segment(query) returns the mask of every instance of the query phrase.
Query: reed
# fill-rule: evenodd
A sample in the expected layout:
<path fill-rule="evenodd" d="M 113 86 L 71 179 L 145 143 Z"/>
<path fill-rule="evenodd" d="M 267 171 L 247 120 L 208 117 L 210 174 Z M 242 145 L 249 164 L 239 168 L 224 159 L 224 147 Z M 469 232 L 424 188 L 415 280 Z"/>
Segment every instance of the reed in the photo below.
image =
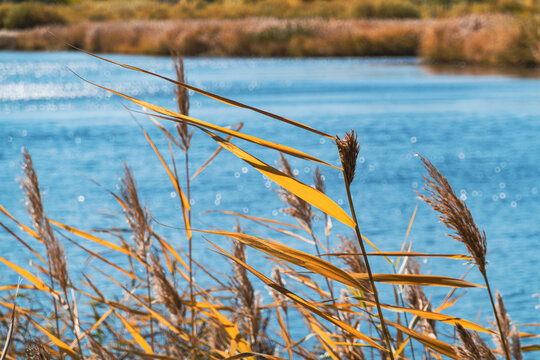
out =
<path fill-rule="evenodd" d="M 449 313 L 457 300 L 454 289 L 483 287 L 462 279 L 421 273 L 416 257 L 450 258 L 472 261 L 481 272 L 491 296 L 486 267 L 487 242 L 485 234 L 478 229 L 464 203 L 457 198 L 448 182 L 428 160 L 421 158 L 427 171 L 426 194 L 418 194 L 440 214 L 442 222 L 454 231 L 453 238 L 464 244 L 469 254 L 431 254 L 412 252 L 410 243 L 398 251 L 382 251 L 361 233 L 351 194 L 351 184 L 363 171 L 356 165 L 360 148 L 355 132 L 351 131 L 341 139 L 296 121 L 187 85 L 181 58 L 175 58 L 177 79 L 162 78 L 176 88 L 176 110 L 169 110 L 115 91 L 115 93 L 148 109 L 146 115 L 165 136 L 168 156 L 164 156 L 145 129 L 140 129 L 155 154 L 165 180 L 178 195 L 184 227 L 169 239 L 164 237 L 139 193 L 134 175 L 126 164 L 118 193 L 110 192 L 123 213 L 129 229 L 120 225 L 99 231 L 78 229 L 46 216 L 37 175 L 28 151 L 23 153 L 23 192 L 26 197 L 31 227 L 13 217 L 7 208 L 0 208 L 8 224 L 0 223 L 8 235 L 31 251 L 33 266 L 26 269 L 0 256 L 2 264 L 25 279 L 20 291 L 25 302 L 18 302 L 13 318 L 16 325 L 12 334 L 0 333 L 12 343 L 6 356 L 31 359 L 171 359 L 188 358 L 205 360 L 262 359 L 399 359 L 406 358 L 497 359 L 498 354 L 522 360 L 524 350 L 537 351 L 537 347 L 520 344 L 527 341 L 511 321 L 500 294 L 492 300 L 497 331 Z M 190 184 L 209 172 L 208 163 L 221 161 L 219 155 L 222 150 L 228 151 L 276 183 L 279 195 L 286 205 L 287 221 L 223 211 L 218 216 L 235 216 L 237 223 L 236 230 L 192 229 L 190 199 L 199 195 L 190 191 Z M 278 125 L 295 126 L 317 137 L 323 136 L 334 141 L 341 168 L 293 148 L 296 144 L 281 144 L 241 132 L 242 124 L 224 128 L 189 116 L 186 89 L 272 118 Z M 184 153 L 183 162 L 189 163 L 188 150 L 198 148 L 198 135 L 216 142 L 216 149 L 193 175 L 177 164 L 177 152 Z M 100 268 L 81 274 L 72 274 L 61 243 L 62 238 L 76 244 Z M 213 256 L 222 256 L 231 262 L 228 275 L 201 264 L 192 248 L 194 236 L 214 248 Z M 323 172 L 342 172 L 349 201 L 350 214 L 327 196 Z M 272 151 L 280 161 L 275 168 L 234 144 L 232 138 L 244 139 Z M 323 169 L 314 171 L 314 187 L 302 182 L 283 153 L 315 164 Z M 273 271 L 268 275 L 249 265 L 248 250 L 264 255 Z M 447 288 L 451 291 L 441 303 L 435 303 L 424 291 L 425 287 Z M 384 259 L 394 270 L 390 273 L 372 273 L 374 259 Z M 330 218 L 353 230 L 356 239 L 335 233 Z M 314 243 L 314 254 L 294 248 L 295 241 Z M 117 290 L 102 291 L 96 276 L 107 279 Z M 476 332 L 495 335 L 495 348 L 490 347 Z M 270 302 L 257 292 L 261 282 L 270 289 Z M 319 210 L 325 217 L 324 230 L 313 224 Z M 197 270 L 207 278 L 203 287 L 192 274 Z M 18 286 L 6 284 L 0 291 L 8 293 Z M 302 319 L 306 326 L 299 328 L 290 320 Z M 102 251 L 89 250 L 86 243 L 101 247 Z M 0 302 L 0 306 L 13 311 L 9 302 Z M 49 284 L 40 279 L 39 273 L 49 279 Z M 36 247 L 27 239 L 38 239 Z M 145 71 L 130 66 L 131 71 Z M 327 246 L 318 240 L 325 237 Z M 393 298 L 393 304 L 382 301 Z M 457 332 L 459 343 L 452 337 Z M 11 230 L 13 224 L 21 230 Z"/>

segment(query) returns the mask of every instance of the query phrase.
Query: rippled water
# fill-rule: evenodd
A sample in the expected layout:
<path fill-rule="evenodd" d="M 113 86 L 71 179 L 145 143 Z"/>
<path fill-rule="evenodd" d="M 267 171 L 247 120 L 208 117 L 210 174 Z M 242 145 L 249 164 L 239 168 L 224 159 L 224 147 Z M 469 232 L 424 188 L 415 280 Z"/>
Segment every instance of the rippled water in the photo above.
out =
<path fill-rule="evenodd" d="M 413 211 L 419 205 L 410 236 L 417 252 L 464 253 L 464 247 L 447 237 L 435 214 L 416 198 L 415 190 L 422 188 L 424 172 L 415 151 L 432 160 L 466 202 L 479 226 L 485 229 L 488 240 L 489 273 L 493 286 L 501 290 L 512 318 L 523 323 L 540 321 L 540 310 L 533 309 L 539 301 L 531 296 L 540 292 L 538 265 L 540 244 L 540 79 L 500 74 L 466 74 L 441 72 L 421 66 L 416 59 L 301 59 L 189 59 L 185 61 L 190 84 L 300 121 L 331 134 L 341 134 L 352 127 L 357 130 L 362 147 L 353 191 L 362 231 L 383 250 L 399 250 Z M 86 229 L 124 226 L 119 208 L 109 194 L 88 179 L 116 191 L 124 162 L 132 167 L 142 194 L 156 221 L 173 226 L 182 226 L 176 194 L 139 128 L 121 104 L 137 110 L 135 106 L 79 80 L 71 71 L 100 84 L 166 107 L 174 107 L 172 85 L 161 80 L 116 67 L 78 53 L 30 53 L 0 52 L 0 204 L 22 219 L 26 219 L 19 189 L 21 146 L 31 151 L 44 193 L 49 217 Z M 234 218 L 203 211 L 221 209 L 283 220 L 282 206 L 274 191 L 277 187 L 231 154 L 222 153 L 191 185 L 196 227 L 233 228 Z M 296 147 L 332 163 L 337 163 L 336 149 L 328 140 L 250 112 L 230 107 L 195 94 L 191 100 L 191 116 L 223 125 L 244 121 L 243 131 Z M 483 290 L 470 290 L 451 312 L 473 320 L 491 313 L 488 301 Z M 121 61 L 172 77 L 172 61 L 165 57 L 111 56 Z M 192 174 L 217 147 L 204 134 L 196 132 L 190 157 Z M 425 273 L 459 276 L 467 269 L 460 261 L 433 259 L 422 263 Z M 323 168 L 330 197 L 346 207 L 342 181 L 334 169 Z M 10 260 L 23 264 L 28 254 L 2 231 L 0 250 Z M 223 260 L 208 250 L 210 246 L 198 237 L 194 250 L 204 263 L 223 264 L 222 270 L 228 272 Z M 169 153 L 166 140 L 144 115 L 135 115 L 165 155 Z M 68 247 L 69 262 L 76 271 L 93 271 L 78 249 Z M 310 183 L 314 168 L 312 163 L 290 159 L 302 180 Z M 236 143 L 273 164 L 278 155 L 241 142 Z M 269 273 L 270 265 L 259 253 L 250 252 L 249 262 Z M 179 231 L 154 225 L 179 245 L 185 245 Z M 245 221 L 245 229 L 281 239 L 277 234 Z M 446 293 L 445 289 L 426 290 L 436 304 Z M 296 240 L 282 239 L 292 246 L 312 252 L 311 246 Z M 375 260 L 378 273 L 391 271 L 380 258 Z M 3 282 L 13 281 L 17 277 L 4 267 Z M 334 233 L 351 234 L 334 220 Z M 473 270 L 467 279 L 480 282 L 480 276 Z M 336 248 L 336 237 L 332 236 L 332 247 Z"/>

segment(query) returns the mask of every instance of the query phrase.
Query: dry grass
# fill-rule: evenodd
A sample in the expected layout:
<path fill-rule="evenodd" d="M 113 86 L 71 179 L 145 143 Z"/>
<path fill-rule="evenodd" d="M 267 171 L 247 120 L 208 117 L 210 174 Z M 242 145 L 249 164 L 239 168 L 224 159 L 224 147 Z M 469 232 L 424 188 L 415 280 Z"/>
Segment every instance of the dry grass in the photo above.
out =
<path fill-rule="evenodd" d="M 38 50 L 54 50 L 69 49 L 63 41 L 90 51 L 106 53 L 128 53 L 168 55 L 173 52 L 189 56 L 260 56 L 264 57 L 347 56 L 420 56 L 433 63 L 463 63 L 493 65 L 532 66 L 540 64 L 540 44 L 539 21 L 534 17 L 523 18 L 510 15 L 474 15 L 458 18 L 430 20 L 403 20 L 323 19 L 319 18 L 303 19 L 252 18 L 228 20 L 216 19 L 111 21 L 105 22 L 86 22 L 65 26 L 48 26 L 11 32 L 0 31 L 0 49 Z"/>
<path fill-rule="evenodd" d="M 27 198 L 31 226 L 26 226 L 1 206 L 2 219 L 21 228 L 21 237 L 1 222 L 2 228 L 33 252 L 32 266 L 25 270 L 0 256 L 0 262 L 26 280 L 21 289 L 25 305 L 16 305 L 15 328 L 8 354 L 9 358 L 50 359 L 236 359 L 403 359 L 416 352 L 416 358 L 495 359 L 510 348 L 513 359 L 521 359 L 523 350 L 534 351 L 539 349 L 521 345 L 522 336 L 509 318 L 500 295 L 493 306 L 498 329 L 489 329 L 452 313 L 456 289 L 469 286 L 474 291 L 484 291 L 482 286 L 459 279 L 423 274 L 413 258 L 419 256 L 447 257 L 476 261 L 492 299 L 486 272 L 486 237 L 480 233 L 465 205 L 459 202 L 448 182 L 431 163 L 423 159 L 429 176 L 426 180 L 427 194 L 421 196 L 441 214 L 441 220 L 455 232 L 453 238 L 465 244 L 471 255 L 418 254 L 409 250 L 383 253 L 361 234 L 350 192 L 350 184 L 354 179 L 358 144 L 352 131 L 341 139 L 267 112 L 280 125 L 293 124 L 319 137 L 324 136 L 336 142 L 335 152 L 341 155 L 343 169 L 337 170 L 326 164 L 324 171 L 343 172 L 351 216 L 324 193 L 326 187 L 321 171 L 315 174 L 315 188 L 303 183 L 295 177 L 288 161 L 281 155 L 280 169 L 265 163 L 230 142 L 232 137 L 245 138 L 245 134 L 209 124 L 203 125 L 181 113 L 183 106 L 178 112 L 139 102 L 155 113 L 153 121 L 159 117 L 195 128 L 195 137 L 207 135 L 225 150 L 230 152 L 275 182 L 282 189 L 280 193 L 289 210 L 290 223 L 239 214 L 236 231 L 191 229 L 191 197 L 189 172 L 179 171 L 174 153 L 184 153 L 187 166 L 189 149 L 198 145 L 195 140 L 187 147 L 181 139 L 183 132 L 174 135 L 165 125 L 159 125 L 171 143 L 170 158 L 165 159 L 148 134 L 143 131 L 174 190 L 179 194 L 185 228 L 170 239 L 164 238 L 138 193 L 134 176 L 126 165 L 119 192 L 113 195 L 129 226 L 128 231 L 120 225 L 104 231 L 89 233 L 48 218 L 31 157 L 26 151 L 23 156 L 23 191 Z M 60 239 L 71 240 L 99 264 L 99 270 L 71 277 Z M 230 275 L 224 275 L 199 263 L 191 249 L 205 240 L 215 248 L 215 252 L 231 261 Z M 354 242 L 326 227 L 327 249 L 318 239 L 323 236 L 310 222 L 314 215 L 331 217 L 349 227 L 357 237 Z M 267 257 L 274 270 L 271 277 L 250 266 L 246 251 L 248 247 Z M 256 144 L 321 164 L 320 160 L 279 144 L 251 138 Z M 435 303 L 423 293 L 427 286 L 451 288 L 449 294 L 441 303 Z M 255 236 L 257 225 L 279 231 L 279 241 Z M 293 248 L 294 241 L 313 239 L 316 255 Z M 104 293 L 93 279 L 95 275 L 108 278 L 118 289 Z M 393 270 L 387 274 L 372 274 L 371 262 L 382 260 Z M 178 79 L 167 79 L 176 86 L 187 87 L 180 60 L 176 59 Z M 262 281 L 270 290 L 271 300 L 264 300 L 256 290 Z M 497 352 L 475 332 L 494 335 Z M 6 323 L 12 308 L 9 300 L 3 302 L 2 323 Z M 203 288 L 193 276 L 195 270 L 208 276 Z M 289 319 L 301 318 L 306 327 L 292 329 Z M 333 240 L 342 237 L 339 253 L 331 252 Z M 86 241 L 104 249 L 94 253 L 85 247 Z M 18 286 L 6 284 L 1 290 L 7 295 Z M 245 233 L 239 221 L 250 222 L 250 233 Z M 23 238 L 39 239 L 35 250 Z M 222 98 L 223 102 L 246 108 L 245 104 Z M 384 303 L 378 295 L 385 293 L 394 303 Z M 233 239 L 232 250 L 226 250 L 227 239 Z M 375 254 L 366 252 L 366 243 L 374 248 Z M 189 101 L 182 96 L 178 97 L 179 106 Z M 214 131 L 229 135 L 228 140 L 218 136 Z M 190 90 L 207 95 L 204 91 L 191 86 Z M 456 331 L 459 337 L 459 344 L 452 334 Z M 47 285 L 40 277 L 51 279 Z M 38 254 L 44 251 L 48 260 Z"/>

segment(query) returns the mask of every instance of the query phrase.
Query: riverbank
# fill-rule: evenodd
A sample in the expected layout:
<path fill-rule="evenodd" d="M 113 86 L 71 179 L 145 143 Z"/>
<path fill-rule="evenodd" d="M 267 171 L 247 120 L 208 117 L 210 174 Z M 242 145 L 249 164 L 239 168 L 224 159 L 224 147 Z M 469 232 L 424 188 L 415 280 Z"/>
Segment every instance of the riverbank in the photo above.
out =
<path fill-rule="evenodd" d="M 401 56 L 419 56 L 431 62 L 442 63 L 469 63 L 490 65 L 535 66 L 540 64 L 540 35 L 537 21 L 531 17 L 525 18 L 508 15 L 497 14 L 493 15 L 477 15 L 448 19 L 410 19 L 396 20 L 374 19 L 288 19 L 266 18 L 226 19 L 152 20 L 89 22 L 68 25 L 46 26 L 23 30 L 0 31 L 0 50 L 61 50 L 68 49 L 64 41 L 93 52 L 166 55 L 174 50 L 186 56 L 277 57 Z"/>

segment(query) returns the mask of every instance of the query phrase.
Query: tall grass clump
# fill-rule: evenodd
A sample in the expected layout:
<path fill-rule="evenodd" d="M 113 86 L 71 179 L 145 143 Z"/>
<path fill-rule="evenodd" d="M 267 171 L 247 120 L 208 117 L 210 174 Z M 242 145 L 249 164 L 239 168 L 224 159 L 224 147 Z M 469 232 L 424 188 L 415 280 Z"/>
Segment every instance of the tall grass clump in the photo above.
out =
<path fill-rule="evenodd" d="M 95 231 L 80 229 L 48 217 L 36 170 L 29 152 L 24 150 L 22 187 L 31 224 L 13 217 L 9 209 L 0 206 L 2 230 L 31 253 L 30 265 L 26 269 L 0 256 L 0 262 L 24 280 L 23 285 L 5 284 L 0 290 L 7 294 L 21 288 L 16 308 L 8 296 L 0 304 L 5 310 L 1 321 L 16 325 L 0 329 L 0 335 L 8 340 L 7 358 L 48 359 L 275 359 L 443 359 L 522 359 L 524 352 L 539 351 L 539 347 L 527 342 L 534 334 L 520 333 L 508 314 L 501 295 L 493 291 L 487 275 L 487 237 L 478 228 L 465 204 L 456 197 L 448 181 L 428 160 L 421 158 L 427 172 L 425 191 L 418 195 L 439 213 L 441 221 L 454 232 L 450 235 L 466 247 L 468 254 L 445 254 L 413 251 L 409 241 L 396 251 L 383 251 L 360 230 L 359 211 L 370 211 L 353 200 L 352 189 L 363 174 L 356 161 L 361 148 L 355 130 L 335 136 L 288 118 L 189 85 L 181 56 L 173 55 L 175 79 L 89 54 L 127 69 L 158 77 L 175 87 L 175 104 L 171 110 L 93 83 L 143 108 L 141 115 L 160 130 L 166 141 L 165 150 L 156 144 L 144 126 L 141 131 L 153 152 L 163 179 L 178 196 L 182 228 L 171 229 L 167 238 L 137 189 L 136 175 L 126 163 L 117 192 L 109 191 L 124 219 L 117 225 Z M 283 202 L 286 221 L 223 210 L 213 215 L 237 218 L 234 230 L 192 227 L 193 201 L 199 195 L 191 186 L 203 176 L 212 176 L 209 164 L 219 163 L 225 150 L 278 185 L 277 195 Z M 229 105 L 266 116 L 278 126 L 292 126 L 311 135 L 332 140 L 330 148 L 340 160 L 339 167 L 296 148 L 299 144 L 285 144 L 242 132 L 242 123 L 223 126 L 196 118 L 189 112 L 189 93 L 196 93 Z M 459 278 L 423 273 L 416 258 L 445 258 L 474 263 L 483 276 L 485 286 Z M 463 288 L 486 293 L 493 307 L 492 326 L 462 318 L 451 309 L 456 302 L 468 301 L 455 291 Z M 81 274 L 72 274 L 63 244 L 78 246 L 97 266 Z M 304 182 L 292 169 L 289 157 L 314 164 L 314 185 Z M 198 150 L 202 138 L 216 144 L 204 163 L 195 165 L 189 152 Z M 227 258 L 231 270 L 206 267 L 196 255 Z M 329 190 L 322 174 L 334 172 L 344 178 L 343 188 Z M 252 252 L 264 256 L 272 272 L 252 267 L 248 256 Z M 336 190 L 347 192 L 348 211 L 328 196 Z M 275 167 L 257 156 L 258 148 L 280 160 Z M 312 244 L 312 252 L 295 249 L 296 241 Z M 238 140 L 254 144 L 252 153 L 240 148 Z M 269 291 L 271 301 L 265 300 L 258 290 L 263 284 Z M 347 232 L 336 234 L 332 222 L 340 222 Z M 439 288 L 447 296 L 433 297 L 426 294 Z M 324 229 L 314 224 L 314 218 L 324 219 Z M 103 283 L 113 284 L 113 288 L 103 289 Z M 386 268 L 382 274 L 373 270 Z M 487 342 L 491 335 L 494 346 Z"/>

